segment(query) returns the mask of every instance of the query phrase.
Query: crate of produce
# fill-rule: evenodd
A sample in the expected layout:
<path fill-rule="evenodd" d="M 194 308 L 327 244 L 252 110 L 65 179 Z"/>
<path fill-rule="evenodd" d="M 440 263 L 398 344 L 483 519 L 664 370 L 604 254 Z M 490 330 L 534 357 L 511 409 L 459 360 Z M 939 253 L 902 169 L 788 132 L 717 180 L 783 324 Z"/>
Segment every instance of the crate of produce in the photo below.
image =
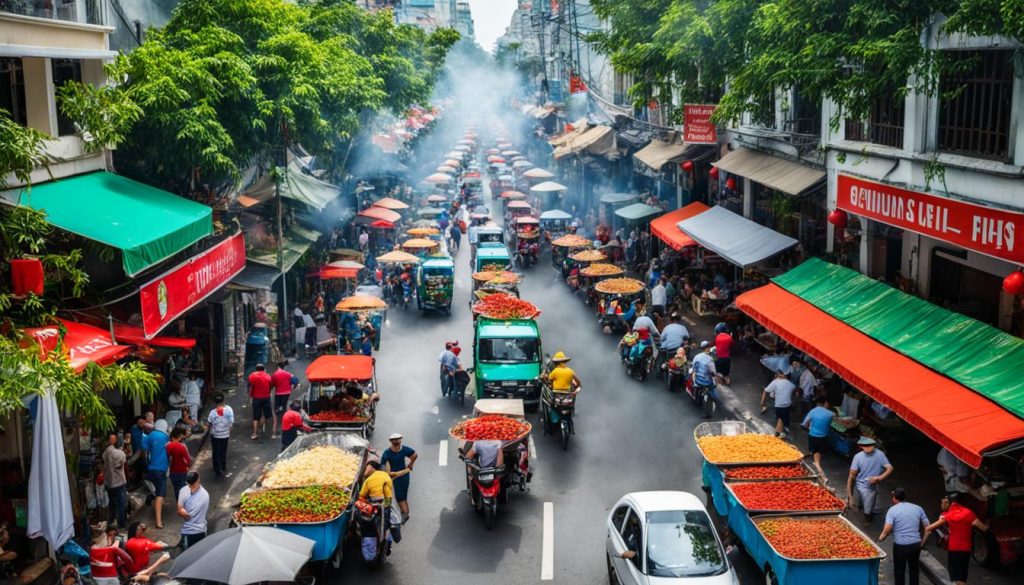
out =
<path fill-rule="evenodd" d="M 695 428 L 694 437 L 697 446 L 705 460 L 720 467 L 735 465 L 768 464 L 774 465 L 800 462 L 803 458 L 803 453 L 793 445 L 777 437 L 771 435 L 747 432 L 745 423 L 733 421 L 722 421 L 714 423 L 702 423 Z"/>
<path fill-rule="evenodd" d="M 772 482 L 728 482 L 724 484 L 727 512 L 729 516 L 739 512 L 753 515 L 771 513 L 838 514 L 842 512 L 845 506 L 843 501 L 836 497 L 833 493 L 816 482 L 808 480 L 785 480 Z"/>

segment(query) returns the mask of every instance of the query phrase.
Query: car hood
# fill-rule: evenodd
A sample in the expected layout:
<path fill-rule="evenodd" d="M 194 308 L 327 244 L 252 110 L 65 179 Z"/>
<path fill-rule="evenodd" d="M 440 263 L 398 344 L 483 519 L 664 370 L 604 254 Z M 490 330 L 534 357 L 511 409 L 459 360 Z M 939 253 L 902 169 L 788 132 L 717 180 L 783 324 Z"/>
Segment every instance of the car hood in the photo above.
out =
<path fill-rule="evenodd" d="M 682 578 L 648 577 L 648 585 L 733 585 L 732 572 L 732 568 L 730 570 L 720 575 L 705 577 Z"/>

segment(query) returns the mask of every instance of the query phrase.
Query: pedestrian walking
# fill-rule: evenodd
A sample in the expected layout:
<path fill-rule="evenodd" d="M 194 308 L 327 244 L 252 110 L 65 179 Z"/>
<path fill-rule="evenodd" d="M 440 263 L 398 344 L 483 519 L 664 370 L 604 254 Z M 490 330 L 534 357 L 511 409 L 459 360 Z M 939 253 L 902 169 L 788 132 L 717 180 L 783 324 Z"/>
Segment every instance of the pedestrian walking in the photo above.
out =
<path fill-rule="evenodd" d="M 664 316 L 667 303 L 667 292 L 665 279 L 663 277 L 658 279 L 656 284 L 651 290 L 651 294 L 652 314 L 660 316 Z"/>
<path fill-rule="evenodd" d="M 450 228 L 449 231 L 453 252 L 457 252 L 459 248 L 461 243 L 462 233 L 460 227 L 457 223 L 453 223 Z"/>
<path fill-rule="evenodd" d="M 170 480 L 175 497 L 186 484 L 186 477 L 192 462 L 190 454 L 187 447 L 184 442 L 186 435 L 185 429 L 181 428 L 176 428 L 171 431 L 170 442 L 165 446 L 169 461 Z"/>
<path fill-rule="evenodd" d="M 305 424 L 301 414 L 301 406 L 300 402 L 296 401 L 291 403 L 289 410 L 282 416 L 281 450 L 283 451 L 293 443 L 297 437 L 300 429 L 306 432 L 313 432 L 312 428 Z"/>
<path fill-rule="evenodd" d="M 454 388 L 454 374 L 457 369 L 457 356 L 452 352 L 452 348 L 458 344 L 457 340 L 455 342 L 447 342 L 445 345 L 445 350 L 439 355 L 438 360 L 440 363 L 440 379 L 442 396 L 447 396 Z"/>
<path fill-rule="evenodd" d="M 827 444 L 827 439 L 830 432 L 832 422 L 835 417 L 835 413 L 826 407 L 828 401 L 824 395 L 816 398 L 816 406 L 808 412 L 802 422 L 802 426 L 808 430 L 808 449 L 813 458 L 814 464 L 821 478 L 825 479 L 827 485 L 827 478 L 821 466 L 821 457 Z"/>
<path fill-rule="evenodd" d="M 183 551 L 194 545 L 205 538 L 207 530 L 207 516 L 210 499 L 209 494 L 201 484 L 199 472 L 191 471 L 186 476 L 187 485 L 181 489 L 177 497 L 178 502 L 177 513 L 184 521 L 180 529 L 181 540 L 180 546 Z"/>
<path fill-rule="evenodd" d="M 814 402 L 814 396 L 818 382 L 813 371 L 809 365 L 804 365 L 800 359 L 793 359 L 791 362 L 791 374 L 790 379 L 798 386 L 800 400 L 803 407 L 803 412 L 806 413 L 810 411 Z"/>
<path fill-rule="evenodd" d="M 142 448 L 145 452 L 148 459 L 147 471 L 145 479 L 153 485 L 153 505 L 155 513 L 156 527 L 162 530 L 162 509 L 166 492 L 169 463 L 166 446 L 170 439 L 166 432 L 168 426 L 166 420 L 155 421 L 153 430 L 143 437 Z"/>
<path fill-rule="evenodd" d="M 219 393 L 214 398 L 214 408 L 210 411 L 207 421 L 207 427 L 210 433 L 212 450 L 212 462 L 216 477 L 230 477 L 231 473 L 227 471 L 227 457 L 228 443 L 231 429 L 234 423 L 234 417 L 232 408 L 224 404 L 224 395 Z"/>
<path fill-rule="evenodd" d="M 724 323 L 720 323 L 716 328 L 715 346 L 716 350 L 716 357 L 715 359 L 716 369 L 723 379 L 725 385 L 731 385 L 731 354 L 734 344 L 734 339 Z"/>
<path fill-rule="evenodd" d="M 863 436 L 856 442 L 861 451 L 853 457 L 847 481 L 847 506 L 851 505 L 853 501 L 854 486 L 855 486 L 860 508 L 864 514 L 866 522 L 871 523 L 877 513 L 875 506 L 877 498 L 877 484 L 893 473 L 893 467 L 883 452 L 876 449 L 876 440 Z"/>
<path fill-rule="evenodd" d="M 941 510 L 940 519 L 926 527 L 922 542 L 926 542 L 931 533 L 943 526 L 948 527 L 947 560 L 947 566 L 950 578 L 954 585 L 966 585 L 971 558 L 973 543 L 973 528 L 985 532 L 989 531 L 989 526 L 978 519 L 974 512 L 959 503 L 960 493 L 953 492 L 943 497 L 941 501 Z"/>
<path fill-rule="evenodd" d="M 922 546 L 922 536 L 929 525 L 925 512 L 920 506 L 906 501 L 906 494 L 903 488 L 897 487 L 892 492 L 892 505 L 886 513 L 885 524 L 877 541 L 882 542 L 892 533 L 893 539 L 893 561 L 896 585 L 905 585 L 905 578 L 909 573 L 909 585 L 919 585 L 919 559 Z"/>
<path fill-rule="evenodd" d="M 776 419 L 776 437 L 785 438 L 789 433 L 790 420 L 793 398 L 797 387 L 789 380 L 783 370 L 777 370 L 775 379 L 765 387 L 761 399 L 761 414 L 765 413 L 767 409 L 766 400 L 770 395 L 773 399 L 774 411 Z"/>
<path fill-rule="evenodd" d="M 253 421 L 252 440 L 256 440 L 265 434 L 267 419 L 271 420 L 275 426 L 277 421 L 274 419 L 270 403 L 271 397 L 271 376 L 267 374 L 263 364 L 257 364 L 254 371 L 248 378 L 248 388 L 251 401 Z M 262 429 L 259 427 L 262 421 Z"/>
<path fill-rule="evenodd" d="M 285 369 L 288 364 L 286 360 L 277 362 L 277 369 L 271 376 L 271 381 L 274 393 L 274 422 L 272 434 L 272 439 L 276 435 L 277 423 L 277 417 L 283 417 L 288 410 L 288 407 L 292 393 L 299 383 L 299 379 L 293 374 L 289 372 Z"/>
<path fill-rule="evenodd" d="M 108 445 L 101 456 L 104 463 L 104 483 L 109 499 L 109 506 L 108 521 L 112 523 L 115 519 L 119 528 L 127 528 L 127 492 L 125 470 L 127 456 L 122 442 L 117 433 L 109 433 L 108 438 Z"/>
<path fill-rule="evenodd" d="M 402 522 L 405 523 L 409 518 L 408 493 L 411 473 L 418 456 L 415 450 L 402 444 L 403 436 L 399 433 L 394 433 L 389 437 L 390 447 L 382 452 L 380 459 L 381 468 L 386 468 L 392 480 L 394 491 L 402 516 Z"/>

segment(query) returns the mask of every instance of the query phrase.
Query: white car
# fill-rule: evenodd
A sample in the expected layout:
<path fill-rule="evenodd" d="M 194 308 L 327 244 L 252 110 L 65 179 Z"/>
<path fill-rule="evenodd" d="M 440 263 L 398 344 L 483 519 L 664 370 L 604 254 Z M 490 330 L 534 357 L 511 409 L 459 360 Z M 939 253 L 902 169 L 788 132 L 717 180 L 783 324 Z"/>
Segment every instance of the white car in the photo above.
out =
<path fill-rule="evenodd" d="M 614 585 L 738 585 L 739 581 L 727 557 L 726 552 L 705 508 L 699 499 L 691 493 L 673 491 L 632 492 L 622 497 L 614 506 L 607 521 L 606 555 L 610 582 Z"/>

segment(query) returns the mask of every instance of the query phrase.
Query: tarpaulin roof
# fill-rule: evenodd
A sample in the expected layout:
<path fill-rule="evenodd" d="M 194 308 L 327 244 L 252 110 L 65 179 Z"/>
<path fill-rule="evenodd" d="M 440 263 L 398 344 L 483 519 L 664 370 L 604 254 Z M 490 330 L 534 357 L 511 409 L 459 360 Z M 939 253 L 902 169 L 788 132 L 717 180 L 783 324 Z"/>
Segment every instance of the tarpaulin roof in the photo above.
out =
<path fill-rule="evenodd" d="M 101 171 L 37 184 L 19 194 L 19 205 L 46 212 L 46 221 L 62 229 L 122 250 L 122 267 L 128 275 L 132 276 L 166 259 L 212 233 L 212 208 L 162 190 L 105 171 Z"/>
<path fill-rule="evenodd" d="M 263 290 L 271 290 L 275 281 L 281 276 L 281 272 L 277 268 L 256 263 L 249 261 L 246 265 L 242 272 L 237 275 L 231 280 L 231 284 L 239 287 Z"/>
<path fill-rule="evenodd" d="M 315 274 L 322 280 L 358 278 L 359 269 L 347 267 L 340 267 L 324 266 Z"/>
<path fill-rule="evenodd" d="M 983 453 L 1024 439 L 1024 420 L 977 393 L 916 361 L 874 340 L 776 284 L 770 284 L 740 295 L 736 300 L 736 306 L 788 342 L 815 359 L 882 404 L 973 467 L 979 467 Z M 956 340 L 929 332 L 929 337 L 948 342 Z M 972 355 L 978 347 L 973 345 L 968 353 Z"/>
<path fill-rule="evenodd" d="M 82 372 L 90 361 L 102 366 L 109 365 L 126 356 L 131 350 L 130 346 L 114 344 L 107 330 L 81 323 L 64 320 L 59 320 L 66 329 L 63 341 L 69 363 L 76 372 Z M 25 329 L 25 333 L 38 343 L 43 357 L 56 349 L 60 336 L 59 328 L 55 325 L 42 327 Z"/>
<path fill-rule="evenodd" d="M 597 125 L 571 138 L 559 147 L 555 149 L 553 156 L 556 160 L 565 156 L 588 149 L 598 154 L 606 152 L 611 148 L 614 148 L 614 133 L 610 127 L 602 125 Z"/>
<path fill-rule="evenodd" d="M 322 355 L 315 360 L 306 368 L 306 377 L 308 381 L 313 382 L 340 380 L 366 380 L 373 377 L 374 369 L 374 360 L 371 356 L 353 355 Z"/>
<path fill-rule="evenodd" d="M 726 171 L 752 180 L 774 189 L 796 195 L 825 180 L 825 171 L 742 147 L 731 152 L 712 165 Z"/>
<path fill-rule="evenodd" d="M 287 273 L 291 269 L 313 244 L 314 241 L 295 232 L 297 226 L 293 226 L 291 231 L 285 234 L 282 243 L 282 261 L 281 271 Z M 247 260 L 265 266 L 278 268 L 277 249 L 261 249 L 255 248 L 247 251 Z"/>
<path fill-rule="evenodd" d="M 168 336 L 156 336 L 146 340 L 146 338 L 143 327 L 124 323 L 113 323 L 113 329 L 116 341 L 136 345 L 143 345 L 172 348 L 186 350 L 190 350 L 196 346 L 196 340 L 192 338 L 183 338 Z"/>
<path fill-rule="evenodd" d="M 401 215 L 394 211 L 383 207 L 371 206 L 358 213 L 359 216 L 396 223 L 401 220 Z"/>
<path fill-rule="evenodd" d="M 693 202 L 682 208 L 667 213 L 653 220 L 650 225 L 651 233 L 675 250 L 696 245 L 694 240 L 678 229 L 677 224 L 682 221 L 708 210 L 707 206 L 700 202 Z"/>
<path fill-rule="evenodd" d="M 586 118 L 582 118 L 571 124 L 572 128 L 573 129 L 553 138 L 548 141 L 551 146 L 557 147 L 567 143 L 578 136 L 584 133 L 588 127 L 588 122 Z"/>
<path fill-rule="evenodd" d="M 661 213 L 662 209 L 642 203 L 635 203 L 630 205 L 620 208 L 615 211 L 615 215 L 628 220 L 639 220 Z"/>
<path fill-rule="evenodd" d="M 875 340 L 915 360 L 971 389 L 1024 419 L 1024 340 L 993 327 L 883 284 L 850 269 L 816 259 L 812 259 L 773 280 L 776 284 Z"/>
<path fill-rule="evenodd" d="M 649 144 L 632 155 L 639 161 L 645 165 L 656 171 L 660 171 L 664 165 L 673 160 L 682 158 L 690 147 L 695 145 L 687 144 L 681 144 L 667 143 L 660 140 L 652 140 Z"/>
<path fill-rule="evenodd" d="M 301 202 L 319 211 L 323 210 L 329 203 L 340 195 L 340 188 L 304 173 L 299 163 L 294 160 L 289 163 L 287 171 L 280 185 L 280 193 L 282 197 Z M 266 174 L 259 181 L 246 191 L 244 195 L 258 201 L 267 201 L 275 195 L 275 180 L 271 174 Z"/>
<path fill-rule="evenodd" d="M 797 244 L 797 240 L 756 223 L 719 206 L 715 207 L 678 223 L 677 227 L 703 247 L 714 252 L 739 266 L 744 267 L 761 261 L 785 250 Z"/>

